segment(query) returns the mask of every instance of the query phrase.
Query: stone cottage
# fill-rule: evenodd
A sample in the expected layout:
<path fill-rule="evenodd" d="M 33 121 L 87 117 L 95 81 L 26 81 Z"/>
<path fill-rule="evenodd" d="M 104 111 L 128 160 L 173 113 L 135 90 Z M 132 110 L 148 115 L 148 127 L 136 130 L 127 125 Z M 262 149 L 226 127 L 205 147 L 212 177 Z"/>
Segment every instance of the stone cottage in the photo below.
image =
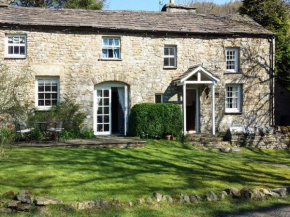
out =
<path fill-rule="evenodd" d="M 33 71 L 34 78 L 31 82 L 29 94 L 22 97 L 24 101 L 35 105 L 37 109 L 44 112 L 55 105 L 67 95 L 74 97 L 87 115 L 85 123 L 87 127 L 93 129 L 96 135 L 127 134 L 130 110 L 135 104 L 147 102 L 156 103 L 174 103 L 180 105 L 184 118 L 184 133 L 210 133 L 223 132 L 232 126 L 266 126 L 273 125 L 273 77 L 275 37 L 273 33 L 263 28 L 248 17 L 238 15 L 224 17 L 196 14 L 194 8 L 177 5 L 172 3 L 164 5 L 162 12 L 128 11 L 103 11 L 60 9 L 28 8 L 0 5 L 0 38 L 1 62 L 9 66 L 12 72 L 19 73 L 21 68 L 29 65 Z"/>

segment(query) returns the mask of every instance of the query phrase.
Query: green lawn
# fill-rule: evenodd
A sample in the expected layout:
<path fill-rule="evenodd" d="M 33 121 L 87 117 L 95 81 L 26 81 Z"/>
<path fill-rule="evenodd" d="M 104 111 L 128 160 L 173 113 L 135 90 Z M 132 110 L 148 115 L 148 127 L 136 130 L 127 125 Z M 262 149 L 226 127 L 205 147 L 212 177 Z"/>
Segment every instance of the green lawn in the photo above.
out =
<path fill-rule="evenodd" d="M 13 148 L 8 157 L 0 161 L 0 194 L 10 190 L 16 191 L 25 189 L 29 189 L 37 196 L 49 196 L 63 199 L 64 202 L 81 201 L 100 197 L 110 200 L 117 197 L 123 202 L 142 197 L 151 197 L 154 191 L 171 195 L 182 193 L 190 194 L 194 192 L 200 194 L 204 194 L 211 190 L 218 192 L 232 186 L 239 188 L 246 186 L 256 186 L 271 188 L 290 185 L 290 152 L 273 150 L 242 149 L 242 153 L 228 154 L 197 150 L 192 150 L 177 142 L 159 141 L 149 140 L 145 149 L 104 149 L 100 150 L 86 149 L 59 149 Z M 178 210 L 183 210 L 183 215 L 189 214 L 193 212 L 203 214 L 208 212 L 208 207 L 212 206 L 213 211 L 231 210 L 245 207 L 258 206 L 254 203 L 244 203 L 238 206 L 227 203 L 219 203 L 208 205 L 198 205 L 182 206 L 175 206 L 159 210 L 153 209 L 135 208 L 133 216 L 143 216 L 137 213 L 151 212 L 146 215 L 169 216 L 167 212 L 178 213 Z M 261 206 L 272 205 L 278 203 L 288 203 L 288 199 L 260 202 Z M 272 166 L 279 163 L 282 167 Z M 128 217 L 130 212 L 125 212 Z M 171 216 L 180 216 L 176 214 Z"/>

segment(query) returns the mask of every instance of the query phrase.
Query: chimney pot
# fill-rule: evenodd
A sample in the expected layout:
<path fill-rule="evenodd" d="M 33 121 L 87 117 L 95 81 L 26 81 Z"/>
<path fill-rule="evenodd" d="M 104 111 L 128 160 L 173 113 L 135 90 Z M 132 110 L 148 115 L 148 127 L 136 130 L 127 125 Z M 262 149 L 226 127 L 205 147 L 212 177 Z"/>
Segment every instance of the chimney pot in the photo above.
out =
<path fill-rule="evenodd" d="M 170 3 L 173 4 L 174 4 L 174 0 L 170 0 Z"/>

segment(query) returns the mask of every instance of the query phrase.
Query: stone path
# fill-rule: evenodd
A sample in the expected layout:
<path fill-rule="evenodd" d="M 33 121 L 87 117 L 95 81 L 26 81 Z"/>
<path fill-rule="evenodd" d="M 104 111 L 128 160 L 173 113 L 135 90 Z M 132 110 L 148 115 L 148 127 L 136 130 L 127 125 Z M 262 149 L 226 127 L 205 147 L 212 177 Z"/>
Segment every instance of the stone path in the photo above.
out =
<path fill-rule="evenodd" d="M 229 217 L 290 217 L 290 203 L 289 205 L 276 207 L 272 208 L 269 208 L 257 211 L 245 212 L 238 214 L 234 214 L 226 216 Z"/>
<path fill-rule="evenodd" d="M 90 139 L 86 140 L 78 139 L 68 140 L 64 142 L 58 142 L 57 144 L 53 141 L 46 142 L 46 141 L 37 142 L 29 143 L 16 143 L 11 147 L 28 148 L 32 147 L 35 148 L 48 148 L 52 147 L 67 148 L 83 148 L 87 149 L 110 148 L 140 148 L 145 147 L 146 141 L 139 139 L 141 138 L 131 137 L 100 137 L 96 139 Z"/>

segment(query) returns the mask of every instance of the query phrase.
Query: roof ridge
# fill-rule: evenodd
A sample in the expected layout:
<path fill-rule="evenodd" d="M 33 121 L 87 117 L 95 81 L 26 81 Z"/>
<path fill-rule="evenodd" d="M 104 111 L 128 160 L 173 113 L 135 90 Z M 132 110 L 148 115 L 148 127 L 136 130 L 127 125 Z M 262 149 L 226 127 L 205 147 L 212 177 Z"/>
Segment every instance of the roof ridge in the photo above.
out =
<path fill-rule="evenodd" d="M 183 15 L 197 17 L 202 17 L 215 19 L 217 18 L 224 19 L 228 20 L 228 19 L 232 20 L 234 19 L 230 19 L 235 16 L 238 17 L 249 17 L 246 15 L 237 14 L 225 15 L 205 14 L 192 13 L 174 12 L 155 11 L 131 10 L 102 10 L 82 9 L 62 8 L 52 8 L 32 7 L 25 7 L 13 5 L 8 5 L 8 7 L 6 7 L 0 8 L 0 10 L 3 9 L 15 8 L 23 10 L 23 9 L 28 10 L 37 10 L 58 11 L 65 11 L 84 12 L 105 13 L 132 13 L 136 14 L 140 13 L 147 14 L 158 14 L 166 16 L 174 16 L 178 15 L 185 16 Z"/>
<path fill-rule="evenodd" d="M 0 23 L 7 25 L 8 24 L 22 26 L 27 26 L 58 27 L 65 28 L 69 27 L 76 28 L 83 28 L 104 29 L 118 31 L 135 31 L 150 32 L 190 34 L 220 34 L 235 35 L 239 34 L 248 35 L 257 35 L 264 36 L 273 34 L 246 16 L 235 14 L 237 15 L 225 16 L 188 13 L 149 11 L 112 10 L 95 10 L 75 9 L 53 8 L 40 8 L 9 6 L 0 8 Z"/>
<path fill-rule="evenodd" d="M 48 10 L 55 11 L 79 11 L 88 12 L 105 13 L 109 12 L 110 13 L 121 13 L 125 12 L 132 13 L 143 13 L 147 14 L 148 13 L 163 14 L 167 16 L 170 15 L 175 16 L 173 15 L 178 15 L 197 16 L 207 17 L 218 18 L 227 18 L 233 16 L 231 15 L 225 15 L 205 14 L 192 13 L 176 12 L 172 12 L 156 11 L 136 10 L 100 10 L 86 9 L 82 9 L 62 8 L 55 8 L 35 7 L 25 7 L 14 5 L 8 5 L 8 7 L 4 7 L 4 9 L 11 8 L 23 9 L 28 10 L 45 10 L 50 11 Z M 234 15 L 238 16 L 242 16 L 244 15 L 236 14 Z"/>

